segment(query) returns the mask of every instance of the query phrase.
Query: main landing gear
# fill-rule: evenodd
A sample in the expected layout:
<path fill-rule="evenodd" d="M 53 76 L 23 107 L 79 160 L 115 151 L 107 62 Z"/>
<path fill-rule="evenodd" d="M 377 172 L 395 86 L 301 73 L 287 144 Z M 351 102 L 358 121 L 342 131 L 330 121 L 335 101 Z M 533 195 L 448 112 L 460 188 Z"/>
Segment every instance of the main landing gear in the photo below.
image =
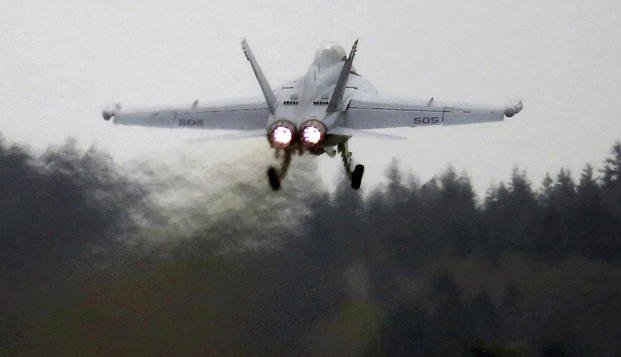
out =
<path fill-rule="evenodd" d="M 356 190 L 360 189 L 362 179 L 364 172 L 364 166 L 359 164 L 355 166 L 353 171 L 351 170 L 352 162 L 352 153 L 348 149 L 348 145 L 347 140 L 343 142 L 339 143 L 337 147 L 338 151 L 341 155 L 345 170 L 348 177 L 351 181 L 351 187 Z"/>
<path fill-rule="evenodd" d="M 277 170 L 274 166 L 270 166 L 267 171 L 268 180 L 271 187 L 275 192 L 281 188 L 281 180 L 285 178 L 286 175 L 291 162 L 292 150 L 288 149 L 284 149 L 284 157 L 281 166 L 280 170 Z M 279 155 L 279 151 L 276 151 L 277 158 Z"/>
<path fill-rule="evenodd" d="M 364 165 L 357 165 L 352 169 L 352 154 L 348 149 L 348 145 L 347 141 L 350 137 L 339 137 L 336 142 L 327 140 L 322 149 L 311 153 L 318 155 L 325 153 L 332 157 L 336 154 L 333 146 L 335 146 L 341 157 L 347 176 L 350 180 L 352 189 L 358 190 L 360 188 L 364 172 Z M 276 153 L 278 159 L 282 153 L 283 155 L 281 166 L 278 170 L 275 166 L 270 166 L 267 171 L 267 177 L 271 188 L 275 191 L 280 190 L 282 181 L 285 177 L 290 165 L 292 156 L 296 149 L 290 147 L 283 150 L 277 150 Z M 298 150 L 299 154 L 302 155 L 302 151 Z"/>

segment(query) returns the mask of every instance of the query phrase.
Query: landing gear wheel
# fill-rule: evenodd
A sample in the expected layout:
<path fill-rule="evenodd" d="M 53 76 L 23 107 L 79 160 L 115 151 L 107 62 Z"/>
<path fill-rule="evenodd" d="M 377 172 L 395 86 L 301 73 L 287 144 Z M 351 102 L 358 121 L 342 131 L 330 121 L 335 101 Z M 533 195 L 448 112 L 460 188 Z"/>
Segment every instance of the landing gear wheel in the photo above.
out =
<path fill-rule="evenodd" d="M 267 174 L 270 186 L 275 191 L 279 190 L 281 186 L 280 179 L 276 170 L 272 165 L 267 171 Z"/>
<path fill-rule="evenodd" d="M 356 165 L 353 172 L 352 171 L 351 182 L 351 187 L 356 190 L 360 189 L 362 179 L 364 172 L 364 166 L 362 165 Z"/>
<path fill-rule="evenodd" d="M 291 160 L 292 154 L 292 150 L 285 150 L 281 168 L 278 171 L 274 166 L 270 166 L 267 171 L 268 180 L 271 187 L 274 191 L 280 190 L 281 186 L 281 182 L 286 176 Z M 277 158 L 279 152 L 277 150 Z"/>

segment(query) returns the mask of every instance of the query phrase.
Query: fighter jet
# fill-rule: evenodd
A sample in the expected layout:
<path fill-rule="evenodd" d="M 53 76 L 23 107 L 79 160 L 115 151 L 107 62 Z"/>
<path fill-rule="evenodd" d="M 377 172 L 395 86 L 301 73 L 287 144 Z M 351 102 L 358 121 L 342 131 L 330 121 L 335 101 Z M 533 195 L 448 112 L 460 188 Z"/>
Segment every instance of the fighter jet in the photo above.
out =
<path fill-rule="evenodd" d="M 395 139 L 400 137 L 367 131 L 371 129 L 465 124 L 502 121 L 506 117 L 512 117 L 521 111 L 523 106 L 521 101 L 507 107 L 450 105 L 439 102 L 433 98 L 425 100 L 394 100 L 380 96 L 374 86 L 354 70 L 353 63 L 357 48 L 358 40 L 354 42 L 348 55 L 340 45 L 328 44 L 317 50 L 313 61 L 305 76 L 293 80 L 275 89 L 270 86 L 245 39 L 242 42 L 242 49 L 253 70 L 265 100 L 251 101 L 238 101 L 231 105 L 221 106 L 200 106 L 196 100 L 191 107 L 151 111 L 123 112 L 118 104 L 111 110 L 103 110 L 103 119 L 108 120 L 113 119 L 115 124 L 168 128 L 220 129 L 246 131 L 242 137 L 265 136 L 281 163 L 279 169 L 271 165 L 267 170 L 267 178 L 272 190 L 279 190 L 286 175 L 293 155 L 311 154 L 316 155 L 326 154 L 331 157 L 339 153 L 353 189 L 360 189 L 365 166 L 358 164 L 353 167 L 352 155 L 348 147 L 348 140 L 353 136 L 374 137 L 380 139 Z"/>

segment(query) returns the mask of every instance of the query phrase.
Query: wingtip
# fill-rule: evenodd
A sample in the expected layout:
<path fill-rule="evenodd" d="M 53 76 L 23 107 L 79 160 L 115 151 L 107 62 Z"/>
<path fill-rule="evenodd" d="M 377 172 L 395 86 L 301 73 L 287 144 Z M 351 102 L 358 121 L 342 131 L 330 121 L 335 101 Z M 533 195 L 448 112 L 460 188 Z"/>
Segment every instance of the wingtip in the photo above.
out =
<path fill-rule="evenodd" d="M 504 113 L 506 117 L 510 118 L 514 116 L 520 112 L 523 108 L 523 101 L 521 100 L 519 100 L 515 105 L 506 109 Z"/>
<path fill-rule="evenodd" d="M 119 111 L 121 111 L 121 105 L 120 103 L 116 103 L 111 110 L 103 110 L 102 112 L 102 116 L 104 120 L 108 121 L 116 116 Z"/>
<path fill-rule="evenodd" d="M 102 112 L 102 116 L 105 121 L 109 121 L 113 116 L 114 118 L 114 112 L 110 112 L 110 111 L 103 110 Z"/>

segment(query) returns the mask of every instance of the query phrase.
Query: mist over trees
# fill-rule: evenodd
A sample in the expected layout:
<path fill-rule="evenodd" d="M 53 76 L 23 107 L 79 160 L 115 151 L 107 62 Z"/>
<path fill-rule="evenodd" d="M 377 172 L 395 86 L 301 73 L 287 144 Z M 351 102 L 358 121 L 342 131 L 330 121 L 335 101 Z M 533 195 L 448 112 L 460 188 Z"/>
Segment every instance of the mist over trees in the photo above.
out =
<path fill-rule="evenodd" d="M 167 185 L 162 175 L 147 182 L 121 174 L 110 158 L 95 149 L 81 152 L 70 142 L 37 158 L 26 149 L 0 142 L 0 354 L 115 355 L 119 354 L 258 355 L 612 355 L 621 352 L 621 266 L 621 143 L 616 143 L 600 171 L 587 164 L 576 182 L 565 168 L 538 185 L 530 182 L 525 173 L 516 167 L 507 181 L 490 188 L 484 198 L 477 199 L 468 177 L 450 168 L 429 182 L 417 183 L 394 162 L 387 168 L 388 184 L 364 196 L 343 181 L 332 195 L 317 183 L 312 165 L 302 159 L 282 192 L 272 193 L 265 182 L 235 182 L 217 195 L 186 200 L 183 212 L 158 203 L 153 196 Z M 221 211 L 219 202 L 235 203 Z"/>

